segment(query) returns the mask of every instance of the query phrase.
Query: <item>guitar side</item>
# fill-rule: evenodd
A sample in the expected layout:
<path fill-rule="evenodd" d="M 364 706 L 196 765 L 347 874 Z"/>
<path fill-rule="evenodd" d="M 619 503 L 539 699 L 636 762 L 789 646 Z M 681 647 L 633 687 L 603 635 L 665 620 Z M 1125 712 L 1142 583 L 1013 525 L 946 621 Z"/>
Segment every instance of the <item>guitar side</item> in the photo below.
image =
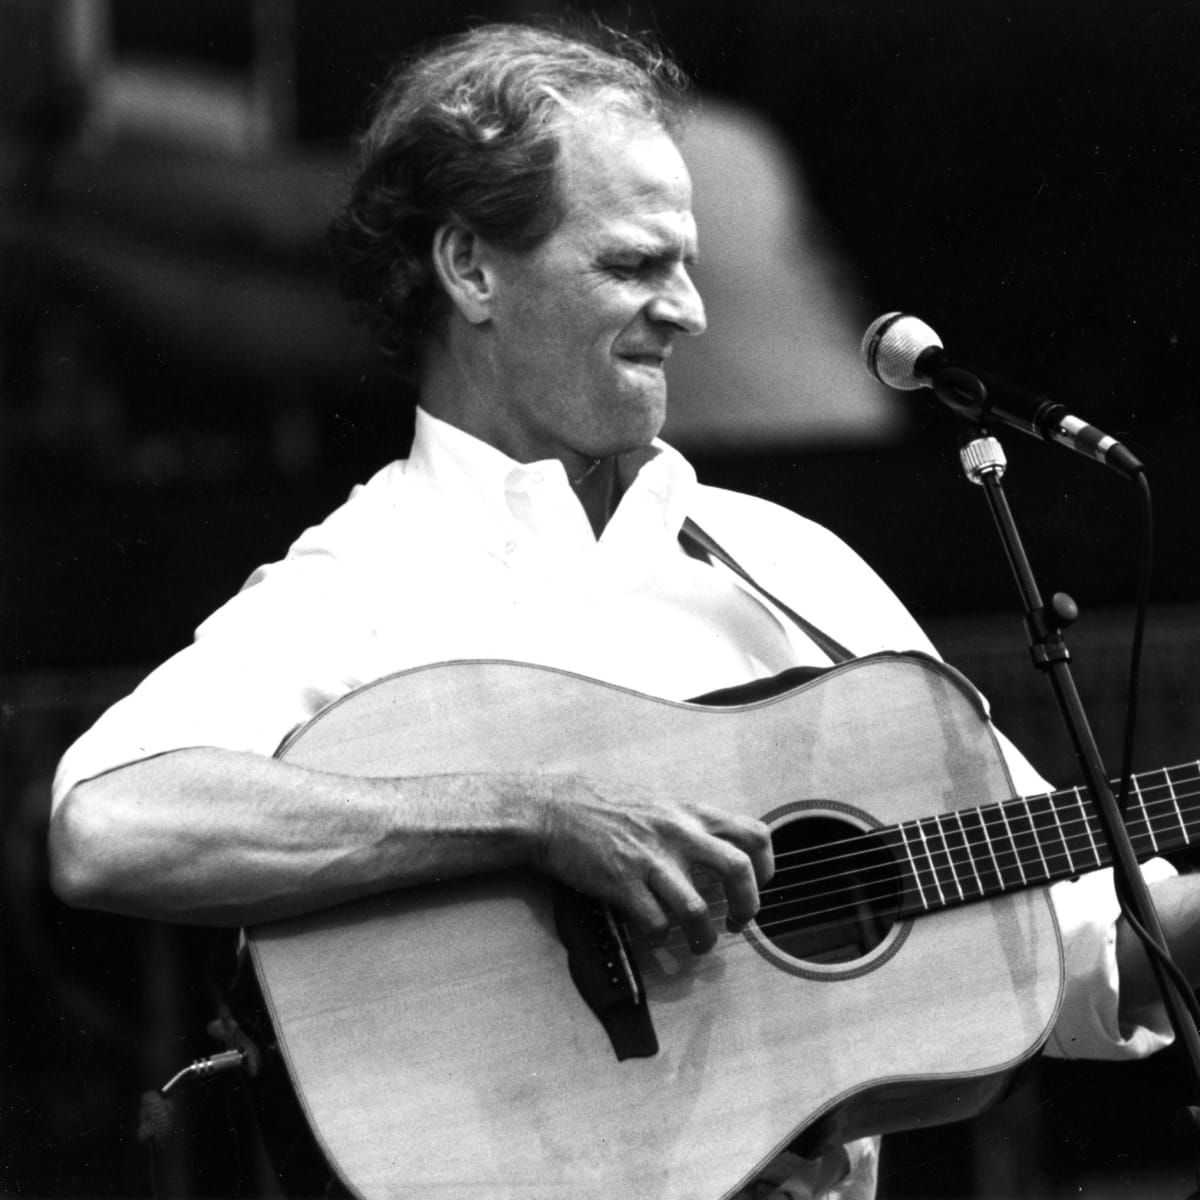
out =
<path fill-rule="evenodd" d="M 1045 893 L 1035 890 L 897 925 L 876 949 L 846 963 L 811 964 L 774 953 L 761 929 L 721 935 L 712 953 L 695 958 L 683 946 L 634 947 L 659 1045 L 656 1056 L 618 1061 L 604 1032 L 573 986 L 554 927 L 550 888 L 536 877 L 510 873 L 403 891 L 247 931 L 256 971 L 298 1096 L 327 1158 L 353 1193 L 369 1198 L 479 1194 L 510 1200 L 558 1197 L 681 1200 L 728 1195 L 799 1131 L 836 1114 L 846 1135 L 974 1114 L 996 1088 L 996 1078 L 1036 1052 L 1054 1020 L 1062 975 L 1057 932 Z M 373 775 L 475 770 L 572 771 L 637 780 L 749 814 L 835 810 L 867 823 L 891 823 L 1009 797 L 1010 786 L 992 731 L 957 674 L 921 656 L 887 655 L 848 664 L 786 695 L 729 710 L 670 703 L 545 668 L 484 661 L 423 668 L 379 681 L 326 710 L 284 749 L 287 760 L 328 771 Z"/>

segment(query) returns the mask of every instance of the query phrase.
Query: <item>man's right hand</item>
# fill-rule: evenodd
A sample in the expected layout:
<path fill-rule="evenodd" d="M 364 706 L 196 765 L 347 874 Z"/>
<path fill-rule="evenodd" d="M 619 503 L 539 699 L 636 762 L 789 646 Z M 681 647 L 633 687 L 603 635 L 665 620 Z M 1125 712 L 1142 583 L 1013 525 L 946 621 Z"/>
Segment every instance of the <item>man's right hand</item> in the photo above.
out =
<path fill-rule="evenodd" d="M 769 829 L 759 820 L 688 800 L 661 798 L 628 787 L 573 777 L 547 779 L 534 866 L 560 881 L 619 908 L 653 938 L 665 938 L 672 924 L 679 924 L 696 954 L 712 949 L 717 937 L 709 907 L 692 875 L 698 868 L 720 879 L 728 904 L 728 926 L 743 928 L 759 911 L 759 891 L 771 878 L 774 868 Z"/>

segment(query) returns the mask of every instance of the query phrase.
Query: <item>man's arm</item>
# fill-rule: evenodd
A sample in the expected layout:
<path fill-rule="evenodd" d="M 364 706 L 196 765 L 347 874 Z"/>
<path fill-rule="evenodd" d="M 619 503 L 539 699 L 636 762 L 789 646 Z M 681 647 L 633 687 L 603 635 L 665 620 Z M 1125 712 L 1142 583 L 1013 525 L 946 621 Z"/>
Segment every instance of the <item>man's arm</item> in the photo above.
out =
<path fill-rule="evenodd" d="M 652 935 L 663 936 L 672 922 L 681 924 L 695 950 L 709 949 L 716 938 L 707 906 L 691 879 L 691 868 L 701 866 L 721 877 L 733 924 L 745 924 L 758 910 L 758 889 L 773 873 L 769 833 L 760 822 L 688 801 L 676 801 L 565 775 L 442 775 L 393 779 L 348 777 L 323 773 L 252 754 L 211 748 L 181 749 L 130 764 L 76 785 L 55 809 L 50 826 L 51 877 L 57 894 L 68 903 L 153 919 L 206 924 L 244 924 L 293 915 L 388 889 L 511 867 L 535 868 L 622 909 Z"/>
<path fill-rule="evenodd" d="M 1168 947 L 1176 964 L 1193 986 L 1200 985 L 1200 874 L 1186 874 L 1155 881 L 1149 887 Z M 1120 988 L 1119 1012 L 1122 1025 L 1129 1027 L 1150 1022 L 1161 1023 L 1163 1006 L 1155 975 L 1140 940 L 1122 915 L 1116 923 L 1116 951 Z"/>

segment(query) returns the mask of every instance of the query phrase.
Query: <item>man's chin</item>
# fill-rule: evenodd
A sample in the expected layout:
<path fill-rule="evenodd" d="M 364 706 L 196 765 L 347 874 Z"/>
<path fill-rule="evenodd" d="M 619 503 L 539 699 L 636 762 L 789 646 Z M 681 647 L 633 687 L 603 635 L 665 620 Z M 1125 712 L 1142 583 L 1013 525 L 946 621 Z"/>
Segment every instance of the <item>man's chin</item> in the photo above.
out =
<path fill-rule="evenodd" d="M 665 423 L 666 415 L 665 392 L 661 400 L 646 406 L 629 423 L 624 431 L 627 450 L 636 449 L 650 444 L 660 433 Z"/>
<path fill-rule="evenodd" d="M 660 378 L 654 387 L 623 388 L 601 400 L 598 396 L 599 408 L 593 407 L 593 413 L 601 419 L 592 429 L 599 436 L 592 440 L 590 453 L 596 457 L 606 457 L 630 451 L 649 444 L 658 436 L 664 425 L 667 412 L 665 382 Z"/>

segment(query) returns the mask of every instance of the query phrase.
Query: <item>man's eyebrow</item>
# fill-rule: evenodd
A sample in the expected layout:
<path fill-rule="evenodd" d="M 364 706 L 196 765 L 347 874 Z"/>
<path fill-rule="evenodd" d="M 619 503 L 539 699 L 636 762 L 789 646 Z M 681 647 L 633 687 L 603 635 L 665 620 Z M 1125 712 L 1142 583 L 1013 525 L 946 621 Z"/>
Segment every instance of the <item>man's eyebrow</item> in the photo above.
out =
<path fill-rule="evenodd" d="M 698 261 L 698 247 L 693 239 L 669 234 L 660 237 L 640 231 L 627 236 L 617 233 L 606 238 L 599 248 L 600 256 L 626 256 L 654 260 L 671 260 L 678 258 L 690 265 Z"/>

